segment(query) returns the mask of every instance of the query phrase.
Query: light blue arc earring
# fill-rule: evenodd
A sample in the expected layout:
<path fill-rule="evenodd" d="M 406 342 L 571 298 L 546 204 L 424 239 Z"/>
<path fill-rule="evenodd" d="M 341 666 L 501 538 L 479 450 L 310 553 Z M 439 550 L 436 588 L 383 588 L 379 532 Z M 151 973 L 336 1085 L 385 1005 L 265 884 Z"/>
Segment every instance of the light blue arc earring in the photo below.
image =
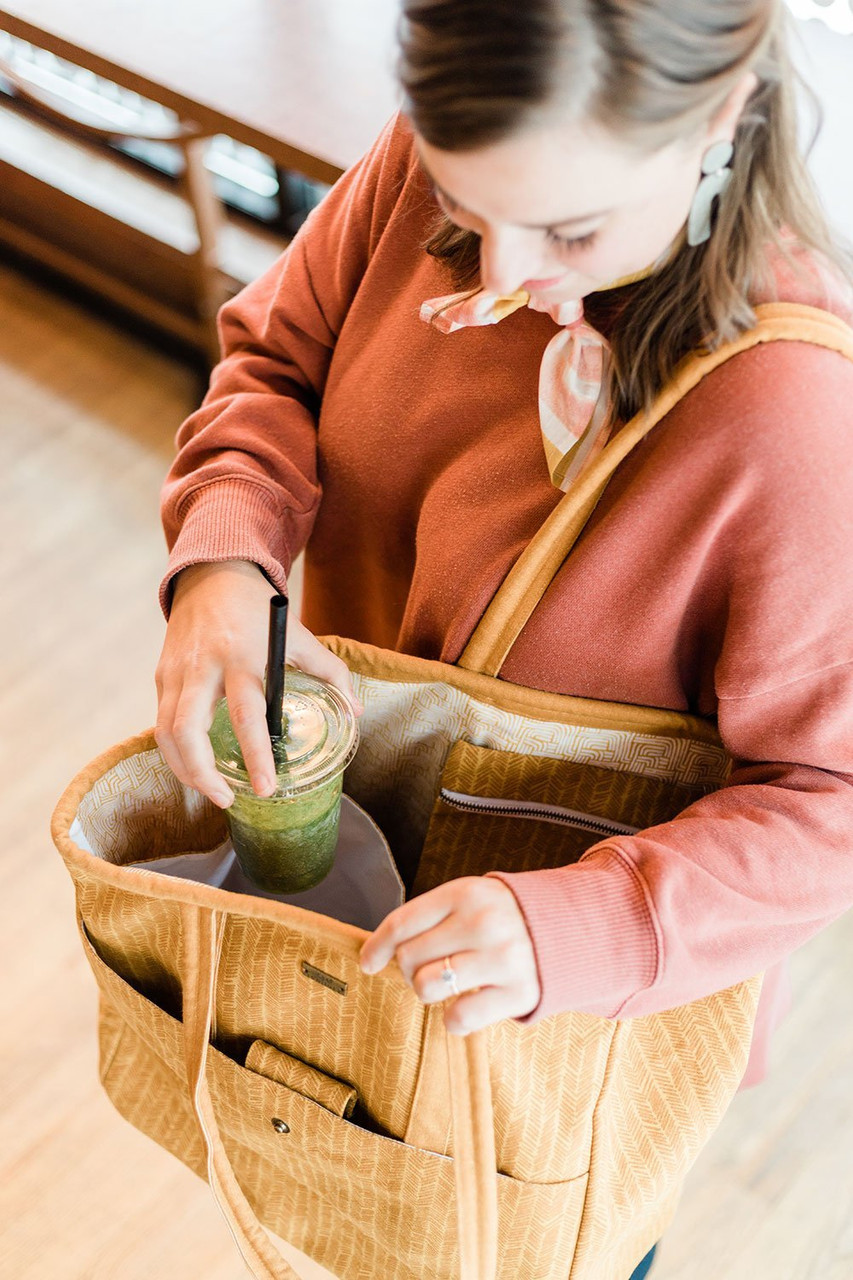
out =
<path fill-rule="evenodd" d="M 714 200 L 724 192 L 732 178 L 732 170 L 730 166 L 734 153 L 733 143 L 727 141 L 721 141 L 711 145 L 705 152 L 702 162 L 702 179 L 695 194 L 689 214 L 687 230 L 687 243 L 693 247 L 709 240 L 711 233 L 711 217 Z"/>

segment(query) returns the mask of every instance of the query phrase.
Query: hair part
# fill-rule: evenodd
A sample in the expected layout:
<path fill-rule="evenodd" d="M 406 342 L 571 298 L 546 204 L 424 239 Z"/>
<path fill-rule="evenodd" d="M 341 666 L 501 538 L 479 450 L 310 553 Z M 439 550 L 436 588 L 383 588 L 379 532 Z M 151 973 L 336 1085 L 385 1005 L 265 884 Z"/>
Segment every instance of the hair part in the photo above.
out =
<path fill-rule="evenodd" d="M 831 233 L 805 162 L 823 120 L 819 101 L 794 68 L 787 46 L 790 19 L 779 0 L 512 0 L 402 0 L 399 70 L 405 109 L 416 131 L 431 145 L 446 151 L 471 151 L 557 119 L 590 120 L 645 153 L 701 133 L 747 71 L 754 70 L 759 82 L 736 125 L 732 180 L 717 202 L 712 236 L 702 246 L 683 246 L 657 274 L 630 286 L 630 307 L 622 307 L 623 291 L 587 295 L 585 309 L 592 324 L 615 308 L 617 315 L 611 331 L 611 404 L 620 422 L 650 406 L 680 360 L 692 349 L 712 350 L 755 325 L 756 315 L 748 299 L 753 286 L 766 278 L 768 246 L 775 246 L 797 273 L 806 273 L 782 237 L 816 254 L 853 284 L 853 252 Z M 479 237 L 440 214 L 425 249 L 449 268 L 455 288 L 472 289 L 480 283 Z M 817 122 L 805 156 L 800 151 L 795 93 L 798 84 L 811 103 Z"/>

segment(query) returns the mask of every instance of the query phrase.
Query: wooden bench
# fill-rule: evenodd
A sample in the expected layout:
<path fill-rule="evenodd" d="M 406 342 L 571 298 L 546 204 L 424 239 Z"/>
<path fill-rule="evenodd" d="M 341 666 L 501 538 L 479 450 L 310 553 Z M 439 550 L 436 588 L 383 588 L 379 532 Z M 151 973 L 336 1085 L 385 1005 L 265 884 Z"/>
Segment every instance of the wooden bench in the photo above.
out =
<path fill-rule="evenodd" d="M 329 184 L 368 147 L 398 102 L 393 69 L 396 0 L 121 0 L 0 0 L 0 28 L 174 112 L 173 126 L 140 118 L 120 123 L 96 110 L 74 110 L 10 64 L 0 61 L 0 74 L 49 128 L 51 123 L 84 142 L 127 137 L 157 139 L 179 147 L 184 159 L 180 190 L 191 208 L 195 234 L 187 250 L 142 234 L 130 218 L 122 226 L 107 202 L 81 199 L 52 185 L 25 160 L 20 145 L 17 157 L 0 155 L 0 241 L 99 292 L 201 349 L 212 364 L 218 357 L 214 313 L 239 282 L 221 268 L 222 211 L 203 158 L 211 137 L 220 133 L 261 151 L 277 165 Z M 138 273 L 87 261 L 85 244 L 105 243 L 113 237 L 116 256 Z M 168 300 L 156 300 L 143 285 L 155 276 L 161 279 Z M 65 227 L 65 239 L 55 237 L 48 228 Z"/>

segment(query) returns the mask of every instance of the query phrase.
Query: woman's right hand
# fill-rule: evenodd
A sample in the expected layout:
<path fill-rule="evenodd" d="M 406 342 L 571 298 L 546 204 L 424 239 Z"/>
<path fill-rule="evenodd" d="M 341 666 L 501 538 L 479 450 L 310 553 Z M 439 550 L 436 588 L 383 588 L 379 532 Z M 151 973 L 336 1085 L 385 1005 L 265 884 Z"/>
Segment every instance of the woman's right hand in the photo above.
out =
<path fill-rule="evenodd" d="M 230 805 L 234 795 L 217 770 L 208 734 L 217 702 L 224 695 L 255 793 L 270 796 L 276 787 L 274 762 L 267 728 L 264 683 L 269 627 L 269 600 L 277 592 L 254 563 L 246 561 L 197 564 L 180 571 L 173 585 L 173 600 L 165 641 L 155 675 L 159 707 L 154 737 L 164 757 L 180 781 L 200 791 L 222 808 Z M 287 662 L 336 686 L 361 714 L 346 664 L 323 646 L 295 617 L 288 620 Z"/>

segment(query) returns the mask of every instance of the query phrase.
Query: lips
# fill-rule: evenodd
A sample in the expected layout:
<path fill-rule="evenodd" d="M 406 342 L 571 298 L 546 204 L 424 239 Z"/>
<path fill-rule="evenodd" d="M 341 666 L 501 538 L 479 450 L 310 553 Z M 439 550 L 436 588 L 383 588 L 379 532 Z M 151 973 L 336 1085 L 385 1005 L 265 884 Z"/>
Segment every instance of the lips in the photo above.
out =
<path fill-rule="evenodd" d="M 544 290 L 555 286 L 561 283 L 566 279 L 565 275 L 548 279 L 528 280 L 524 282 L 522 287 L 528 292 L 535 292 Z"/>

